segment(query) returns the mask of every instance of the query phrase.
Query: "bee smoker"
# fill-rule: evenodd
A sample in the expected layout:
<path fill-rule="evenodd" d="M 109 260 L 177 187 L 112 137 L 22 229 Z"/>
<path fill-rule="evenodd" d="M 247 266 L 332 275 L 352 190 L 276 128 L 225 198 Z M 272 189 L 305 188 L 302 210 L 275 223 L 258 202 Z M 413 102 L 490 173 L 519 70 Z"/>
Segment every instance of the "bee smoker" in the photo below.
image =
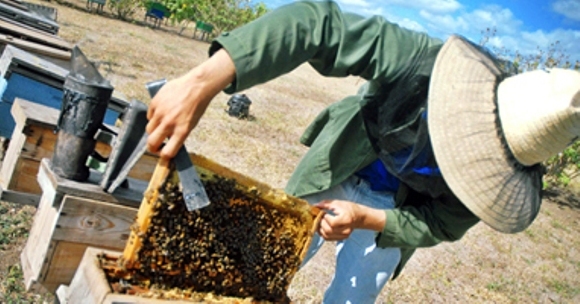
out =
<path fill-rule="evenodd" d="M 113 89 L 109 82 L 102 77 L 94 66 L 84 55 L 76 45 L 72 51 L 72 66 L 71 71 L 66 77 L 63 88 L 63 95 L 60 114 L 55 131 L 58 132 L 54 152 L 52 158 L 52 169 L 58 175 L 64 178 L 79 181 L 87 181 L 89 174 L 89 169 L 86 164 L 88 157 L 94 150 L 96 144 L 95 135 L 102 124 Z"/>

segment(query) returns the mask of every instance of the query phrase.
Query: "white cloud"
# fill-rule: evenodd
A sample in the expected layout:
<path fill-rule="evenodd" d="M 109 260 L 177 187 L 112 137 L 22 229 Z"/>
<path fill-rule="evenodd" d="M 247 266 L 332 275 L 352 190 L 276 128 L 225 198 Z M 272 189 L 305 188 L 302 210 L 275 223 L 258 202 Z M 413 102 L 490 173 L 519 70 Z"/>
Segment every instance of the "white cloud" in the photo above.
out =
<path fill-rule="evenodd" d="M 420 11 L 421 18 L 423 18 L 429 33 L 443 39 L 452 34 L 460 34 L 478 43 L 487 29 L 495 29 L 498 35 L 512 35 L 517 34 L 523 23 L 516 18 L 510 10 L 497 5 L 487 5 L 471 11 L 461 11 L 454 14 L 438 14 L 423 10 Z"/>
<path fill-rule="evenodd" d="M 415 21 L 407 18 L 404 18 L 404 19 L 396 21 L 394 22 L 405 28 L 419 32 L 427 32 L 427 31 L 422 25 Z"/>
<path fill-rule="evenodd" d="M 523 22 L 517 18 L 510 9 L 497 5 L 485 5 L 470 11 L 463 10 L 461 4 L 455 0 L 382 0 L 340 0 L 341 4 L 347 5 L 363 15 L 383 15 L 389 20 L 411 30 L 426 32 L 435 37 L 445 39 L 452 34 L 460 34 L 478 43 L 487 29 L 496 29 L 496 34 L 485 44 L 493 50 L 504 49 L 511 52 L 517 51 L 528 55 L 537 54 L 538 50 L 548 50 L 550 44 L 559 41 L 559 48 L 565 54 L 569 55 L 571 61 L 580 60 L 580 49 L 577 44 L 580 39 L 580 31 L 559 29 L 548 32 L 541 31 L 529 32 L 521 32 Z M 580 20 L 580 0 L 554 0 L 553 9 L 571 19 Z M 410 8 L 419 12 L 420 19 L 413 19 L 406 17 L 393 15 L 398 11 L 391 9 L 397 7 Z"/>
<path fill-rule="evenodd" d="M 534 55 L 538 55 L 540 51 L 546 52 L 553 48 L 552 44 L 558 42 L 557 49 L 559 54 L 567 55 L 569 61 L 574 62 L 580 59 L 580 50 L 577 46 L 580 36 L 580 31 L 558 29 L 550 32 L 539 30 L 532 32 L 523 32 L 513 35 L 500 35 L 492 37 L 488 42 L 486 46 L 494 50 L 502 49 L 507 51 L 511 54 L 517 51 L 519 53 L 526 56 Z"/>
<path fill-rule="evenodd" d="M 348 8 L 352 8 L 358 11 L 357 8 L 366 8 L 371 9 L 371 8 L 395 6 L 397 7 L 408 8 L 436 13 L 450 13 L 456 11 L 461 8 L 461 4 L 455 0 L 336 0 L 340 5 Z"/>
<path fill-rule="evenodd" d="M 383 12 L 383 9 L 379 7 L 373 7 L 371 8 L 363 8 L 359 10 L 359 14 L 363 15 L 364 16 L 371 16 L 376 15 L 383 16 L 387 15 Z"/>
<path fill-rule="evenodd" d="M 470 26 L 472 30 L 481 31 L 487 28 L 494 28 L 501 34 L 512 34 L 516 33 L 523 23 L 520 20 L 516 19 L 511 10 L 495 5 L 489 5 L 484 7 L 462 15 L 464 19 L 469 21 Z"/>
<path fill-rule="evenodd" d="M 389 4 L 398 5 L 404 7 L 412 8 L 426 11 L 430 12 L 441 13 L 448 13 L 453 12 L 461 8 L 461 4 L 455 0 L 387 0 L 382 3 Z"/>
<path fill-rule="evenodd" d="M 521 43 L 528 47 L 526 49 L 533 53 L 537 53 L 538 48 L 541 50 L 546 51 L 551 48 L 551 45 L 558 42 L 557 50 L 558 49 L 564 54 L 569 56 L 571 61 L 580 60 L 580 48 L 578 48 L 578 41 L 580 41 L 580 31 L 574 30 L 557 29 L 548 33 L 541 30 L 533 32 L 522 32 L 521 37 L 523 41 Z"/>
<path fill-rule="evenodd" d="M 346 6 L 364 7 L 367 8 L 371 6 L 371 5 L 372 4 L 365 0 L 338 0 L 337 2 Z"/>
<path fill-rule="evenodd" d="M 447 35 L 455 33 L 464 34 L 469 28 L 469 24 L 462 16 L 454 17 L 450 15 L 443 15 L 433 14 L 427 11 L 421 10 L 419 15 L 428 22 L 428 26 L 431 31 L 435 33 L 439 33 Z"/>
<path fill-rule="evenodd" d="M 557 0 L 551 5 L 555 12 L 556 12 L 563 15 L 568 18 L 573 20 L 580 21 L 580 1 L 576 0 Z"/>
<path fill-rule="evenodd" d="M 419 23 L 415 20 L 407 18 L 403 18 L 401 17 L 388 12 L 387 12 L 382 15 L 390 22 L 395 23 L 404 28 L 406 28 L 414 31 L 423 32 L 427 33 L 427 29 L 421 24 Z"/>

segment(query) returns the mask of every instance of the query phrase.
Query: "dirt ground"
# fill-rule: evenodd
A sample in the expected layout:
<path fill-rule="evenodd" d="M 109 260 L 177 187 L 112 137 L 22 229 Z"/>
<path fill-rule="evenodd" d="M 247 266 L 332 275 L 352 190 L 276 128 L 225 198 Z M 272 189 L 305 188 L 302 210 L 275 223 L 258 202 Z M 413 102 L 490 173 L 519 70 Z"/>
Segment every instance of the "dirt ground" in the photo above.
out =
<path fill-rule="evenodd" d="M 580 242 L 578 238 L 580 215 L 575 195 L 568 197 L 560 195 L 545 199 L 539 217 L 526 231 L 513 235 L 500 234 L 482 224 L 475 226 L 461 241 L 418 250 L 399 278 L 386 286 L 376 303 L 580 303 Z M 228 116 L 225 112 L 228 96 L 222 93 L 216 98 L 187 142 L 188 148 L 234 170 L 279 188 L 283 187 L 293 169 L 306 149 L 297 142 L 300 134 L 317 113 L 330 103 L 355 92 L 363 82 L 359 78 L 331 79 L 320 76 L 306 64 L 291 73 L 271 82 L 243 92 L 252 100 L 250 110 L 253 120 L 239 120 Z M 163 24 L 159 30 L 142 24 L 140 15 L 135 15 L 135 22 L 122 22 L 110 17 L 106 8 L 104 16 L 86 12 L 84 0 L 68 0 L 69 2 L 38 2 L 58 9 L 59 35 L 72 43 L 77 44 L 90 59 L 99 63 L 102 74 L 110 80 L 116 90 L 131 98 L 148 101 L 144 83 L 161 78 L 175 78 L 200 62 L 207 56 L 208 43 L 191 38 L 193 33 L 190 27 L 178 36 L 179 27 Z M 14 281 L 17 265 L 34 209 L 2 203 L 2 223 L 10 216 L 12 226 L 22 229 L 17 238 L 0 248 L 0 292 L 7 292 L 6 286 L 10 286 L 30 302 L 43 302 L 43 296 L 26 294 Z M 327 244 L 311 262 L 298 272 L 288 292 L 295 303 L 319 303 L 333 272 L 334 244 Z M 0 302 L 9 298 L 0 294 Z M 21 216 L 23 220 L 14 223 Z"/>

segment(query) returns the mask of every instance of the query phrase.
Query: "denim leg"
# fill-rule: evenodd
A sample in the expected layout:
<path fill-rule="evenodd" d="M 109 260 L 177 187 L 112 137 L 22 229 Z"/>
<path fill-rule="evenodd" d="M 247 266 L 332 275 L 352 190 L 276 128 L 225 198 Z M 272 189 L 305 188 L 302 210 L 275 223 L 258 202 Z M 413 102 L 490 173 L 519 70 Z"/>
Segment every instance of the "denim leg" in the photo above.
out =
<path fill-rule="evenodd" d="M 325 292 L 324 303 L 351 303 L 355 304 L 362 303 L 374 303 L 378 295 L 394 271 L 400 260 L 400 248 L 377 248 L 375 242 L 376 233 L 369 230 L 355 230 L 348 239 L 338 242 L 336 249 L 337 261 L 335 274 L 330 285 Z M 351 177 L 340 185 L 323 192 L 303 198 L 313 204 L 323 199 L 338 199 L 351 201 L 379 209 L 392 209 L 394 205 L 393 193 L 372 191 L 366 182 L 356 177 Z M 316 253 L 324 241 L 317 233 L 304 260 L 303 265 Z"/>

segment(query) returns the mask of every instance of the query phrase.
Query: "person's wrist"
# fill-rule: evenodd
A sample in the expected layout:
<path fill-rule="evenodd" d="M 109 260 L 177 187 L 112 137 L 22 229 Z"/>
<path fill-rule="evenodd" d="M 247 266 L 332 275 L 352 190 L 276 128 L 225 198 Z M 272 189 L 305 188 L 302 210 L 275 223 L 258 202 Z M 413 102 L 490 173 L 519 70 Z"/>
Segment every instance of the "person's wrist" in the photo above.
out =
<path fill-rule="evenodd" d="M 367 215 L 368 209 L 367 211 L 368 207 L 358 204 L 354 204 L 354 224 L 355 228 L 362 229 L 367 229 L 366 224 L 368 220 L 367 221 L 368 213 Z"/>
<path fill-rule="evenodd" d="M 206 61 L 190 71 L 187 76 L 189 82 L 197 85 L 202 88 L 202 91 L 206 92 L 210 92 L 214 95 L 227 87 L 235 79 L 235 66 L 229 54 L 222 48 Z"/>
<path fill-rule="evenodd" d="M 383 210 L 371 208 L 366 206 L 356 204 L 355 209 L 355 227 L 361 229 L 373 230 L 378 232 L 382 231 L 386 222 L 386 216 Z"/>

